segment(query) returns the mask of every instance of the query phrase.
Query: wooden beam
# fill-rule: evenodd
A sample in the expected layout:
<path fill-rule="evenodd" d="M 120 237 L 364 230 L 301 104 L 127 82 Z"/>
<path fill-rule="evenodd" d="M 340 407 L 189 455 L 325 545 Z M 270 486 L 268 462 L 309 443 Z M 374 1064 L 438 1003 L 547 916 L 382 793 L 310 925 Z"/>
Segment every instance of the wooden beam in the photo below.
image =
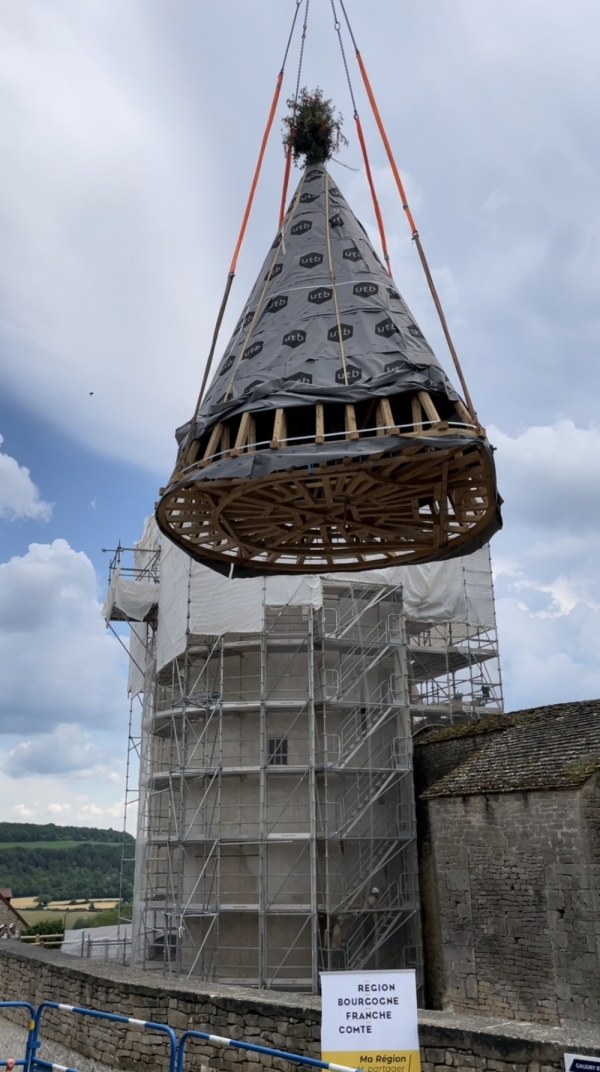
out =
<path fill-rule="evenodd" d="M 393 415 L 390 402 L 388 398 L 381 398 L 378 402 L 376 418 L 377 428 L 377 435 L 382 436 L 388 434 L 398 434 L 398 428 L 394 423 Z"/>
<path fill-rule="evenodd" d="M 203 456 L 203 460 L 211 459 L 213 455 L 217 453 L 217 449 L 220 443 L 224 425 L 220 422 L 213 427 Z"/>
<path fill-rule="evenodd" d="M 436 423 L 440 421 L 440 417 L 434 404 L 433 401 L 427 392 L 421 391 L 417 394 L 426 416 L 431 423 Z"/>
<path fill-rule="evenodd" d="M 324 444 L 325 427 L 324 420 L 324 404 L 317 403 L 315 408 L 316 410 L 316 425 L 315 444 Z"/>
<path fill-rule="evenodd" d="M 270 444 L 271 448 L 275 449 L 286 445 L 287 435 L 287 424 L 285 410 L 282 408 L 276 410 L 274 424 L 273 437 Z"/>
<path fill-rule="evenodd" d="M 200 441 L 196 439 L 192 443 L 183 464 L 183 467 L 193 464 L 196 460 L 198 456 L 200 449 Z"/>
<path fill-rule="evenodd" d="M 412 419 L 415 433 L 419 433 L 423 431 L 422 418 L 423 416 L 418 394 L 414 394 L 411 399 Z"/>
<path fill-rule="evenodd" d="M 249 417 L 248 426 L 247 441 L 246 448 L 247 452 L 256 452 L 256 426 L 255 419 L 251 416 Z"/>
<path fill-rule="evenodd" d="M 247 410 L 242 416 L 233 450 L 231 452 L 231 457 L 236 457 L 242 454 L 245 445 L 249 451 L 255 449 L 255 421 Z"/>
<path fill-rule="evenodd" d="M 345 420 L 346 438 L 353 440 L 358 439 L 359 437 L 356 420 L 355 408 L 353 404 L 347 404 L 345 407 Z"/>
<path fill-rule="evenodd" d="M 468 425 L 473 426 L 475 423 L 471 415 L 461 400 L 459 398 L 454 404 L 458 415 L 461 421 Z"/>

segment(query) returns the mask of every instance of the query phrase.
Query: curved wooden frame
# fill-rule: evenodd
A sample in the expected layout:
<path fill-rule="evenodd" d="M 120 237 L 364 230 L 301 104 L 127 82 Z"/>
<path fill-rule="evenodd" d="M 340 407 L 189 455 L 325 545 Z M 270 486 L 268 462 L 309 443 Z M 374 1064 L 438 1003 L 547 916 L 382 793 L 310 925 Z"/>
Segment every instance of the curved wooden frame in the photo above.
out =
<path fill-rule="evenodd" d="M 375 428 L 358 429 L 354 405 L 346 405 L 344 439 L 398 435 L 416 440 L 397 452 L 384 451 L 275 472 L 257 479 L 211 478 L 194 476 L 223 457 L 261 450 L 277 450 L 286 444 L 286 410 L 274 410 L 271 440 L 257 444 L 253 413 L 243 413 L 235 431 L 223 422 L 214 426 L 180 463 L 158 505 L 156 515 L 161 530 L 192 557 L 267 572 L 296 572 L 351 571 L 430 560 L 462 553 L 459 548 L 487 529 L 496 515 L 497 494 L 493 465 L 483 429 L 465 423 L 471 420 L 462 403 L 457 409 L 458 421 L 441 421 L 432 397 L 421 391 L 411 397 L 413 421 L 410 428 L 398 430 L 387 398 L 377 400 Z M 314 408 L 314 445 L 326 443 L 324 407 L 318 403 Z"/>

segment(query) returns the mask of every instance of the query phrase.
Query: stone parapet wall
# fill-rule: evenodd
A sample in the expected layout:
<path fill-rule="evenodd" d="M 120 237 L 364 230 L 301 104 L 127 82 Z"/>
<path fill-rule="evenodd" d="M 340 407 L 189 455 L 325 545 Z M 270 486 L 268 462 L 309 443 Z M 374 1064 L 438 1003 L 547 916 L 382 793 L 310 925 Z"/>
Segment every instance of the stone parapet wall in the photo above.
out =
<path fill-rule="evenodd" d="M 93 961 L 86 961 L 37 948 L 8 942 L 0 946 L 0 1000 L 27 1000 L 36 1005 L 45 1000 L 89 1007 L 169 1024 L 178 1034 L 189 1028 L 246 1040 L 311 1056 L 320 1057 L 320 1000 L 314 996 L 263 991 L 175 979 Z M 447 1072 L 451 1069 L 488 1072 L 564 1072 L 563 1052 L 600 1053 L 600 1029 L 570 1030 L 538 1024 L 514 1023 L 448 1012 L 420 1011 L 419 1020 L 423 1072 Z M 45 1016 L 42 1038 L 58 1040 L 74 1051 L 128 1072 L 166 1072 L 166 1048 L 159 1036 L 130 1025 L 121 1025 L 50 1010 Z M 202 1065 L 228 1072 L 256 1072 L 259 1065 L 285 1072 L 300 1067 L 276 1058 L 192 1043 L 185 1065 L 186 1072 L 198 1072 Z M 11 1018 L 24 1022 L 21 1011 L 12 1013 Z"/>

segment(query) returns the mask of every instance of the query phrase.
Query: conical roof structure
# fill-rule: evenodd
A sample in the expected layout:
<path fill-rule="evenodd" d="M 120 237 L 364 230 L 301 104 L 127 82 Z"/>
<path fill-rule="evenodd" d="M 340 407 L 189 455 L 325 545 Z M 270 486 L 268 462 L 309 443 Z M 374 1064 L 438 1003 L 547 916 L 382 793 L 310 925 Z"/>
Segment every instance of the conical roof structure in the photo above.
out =
<path fill-rule="evenodd" d="M 492 450 L 450 382 L 363 228 L 324 166 L 307 166 L 210 385 L 192 431 L 188 425 L 179 431 L 180 455 L 173 477 L 156 510 L 160 528 L 197 560 L 233 575 L 261 572 L 301 572 L 360 569 L 462 555 L 484 544 L 500 525 Z"/>
<path fill-rule="evenodd" d="M 443 394 L 454 402 L 458 397 L 399 292 L 380 261 L 366 233 L 340 191 L 323 167 L 306 167 L 286 217 L 265 260 L 203 404 L 197 429 L 199 434 L 221 417 L 243 410 L 256 411 L 316 402 L 355 402 L 400 392 L 423 390 Z"/>

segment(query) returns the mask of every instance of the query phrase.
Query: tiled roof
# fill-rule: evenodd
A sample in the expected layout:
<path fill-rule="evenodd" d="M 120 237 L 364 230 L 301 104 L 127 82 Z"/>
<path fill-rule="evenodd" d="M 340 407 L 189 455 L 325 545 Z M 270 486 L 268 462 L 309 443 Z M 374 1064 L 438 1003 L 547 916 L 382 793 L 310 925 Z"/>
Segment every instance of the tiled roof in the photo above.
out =
<path fill-rule="evenodd" d="M 490 742 L 424 793 L 424 798 L 539 789 L 556 789 L 579 787 L 600 765 L 600 699 L 547 706 L 511 713 L 505 716 L 494 715 L 475 723 L 430 732 L 418 745 L 481 733 L 494 733 Z"/>
<path fill-rule="evenodd" d="M 459 722 L 446 726 L 432 728 L 418 734 L 415 740 L 415 746 L 421 746 L 446 740 L 469 737 L 474 737 L 507 729 L 525 716 L 534 716 L 538 709 L 533 709 L 529 711 L 522 711 L 510 713 L 497 713 L 485 716 L 475 721 Z"/>

